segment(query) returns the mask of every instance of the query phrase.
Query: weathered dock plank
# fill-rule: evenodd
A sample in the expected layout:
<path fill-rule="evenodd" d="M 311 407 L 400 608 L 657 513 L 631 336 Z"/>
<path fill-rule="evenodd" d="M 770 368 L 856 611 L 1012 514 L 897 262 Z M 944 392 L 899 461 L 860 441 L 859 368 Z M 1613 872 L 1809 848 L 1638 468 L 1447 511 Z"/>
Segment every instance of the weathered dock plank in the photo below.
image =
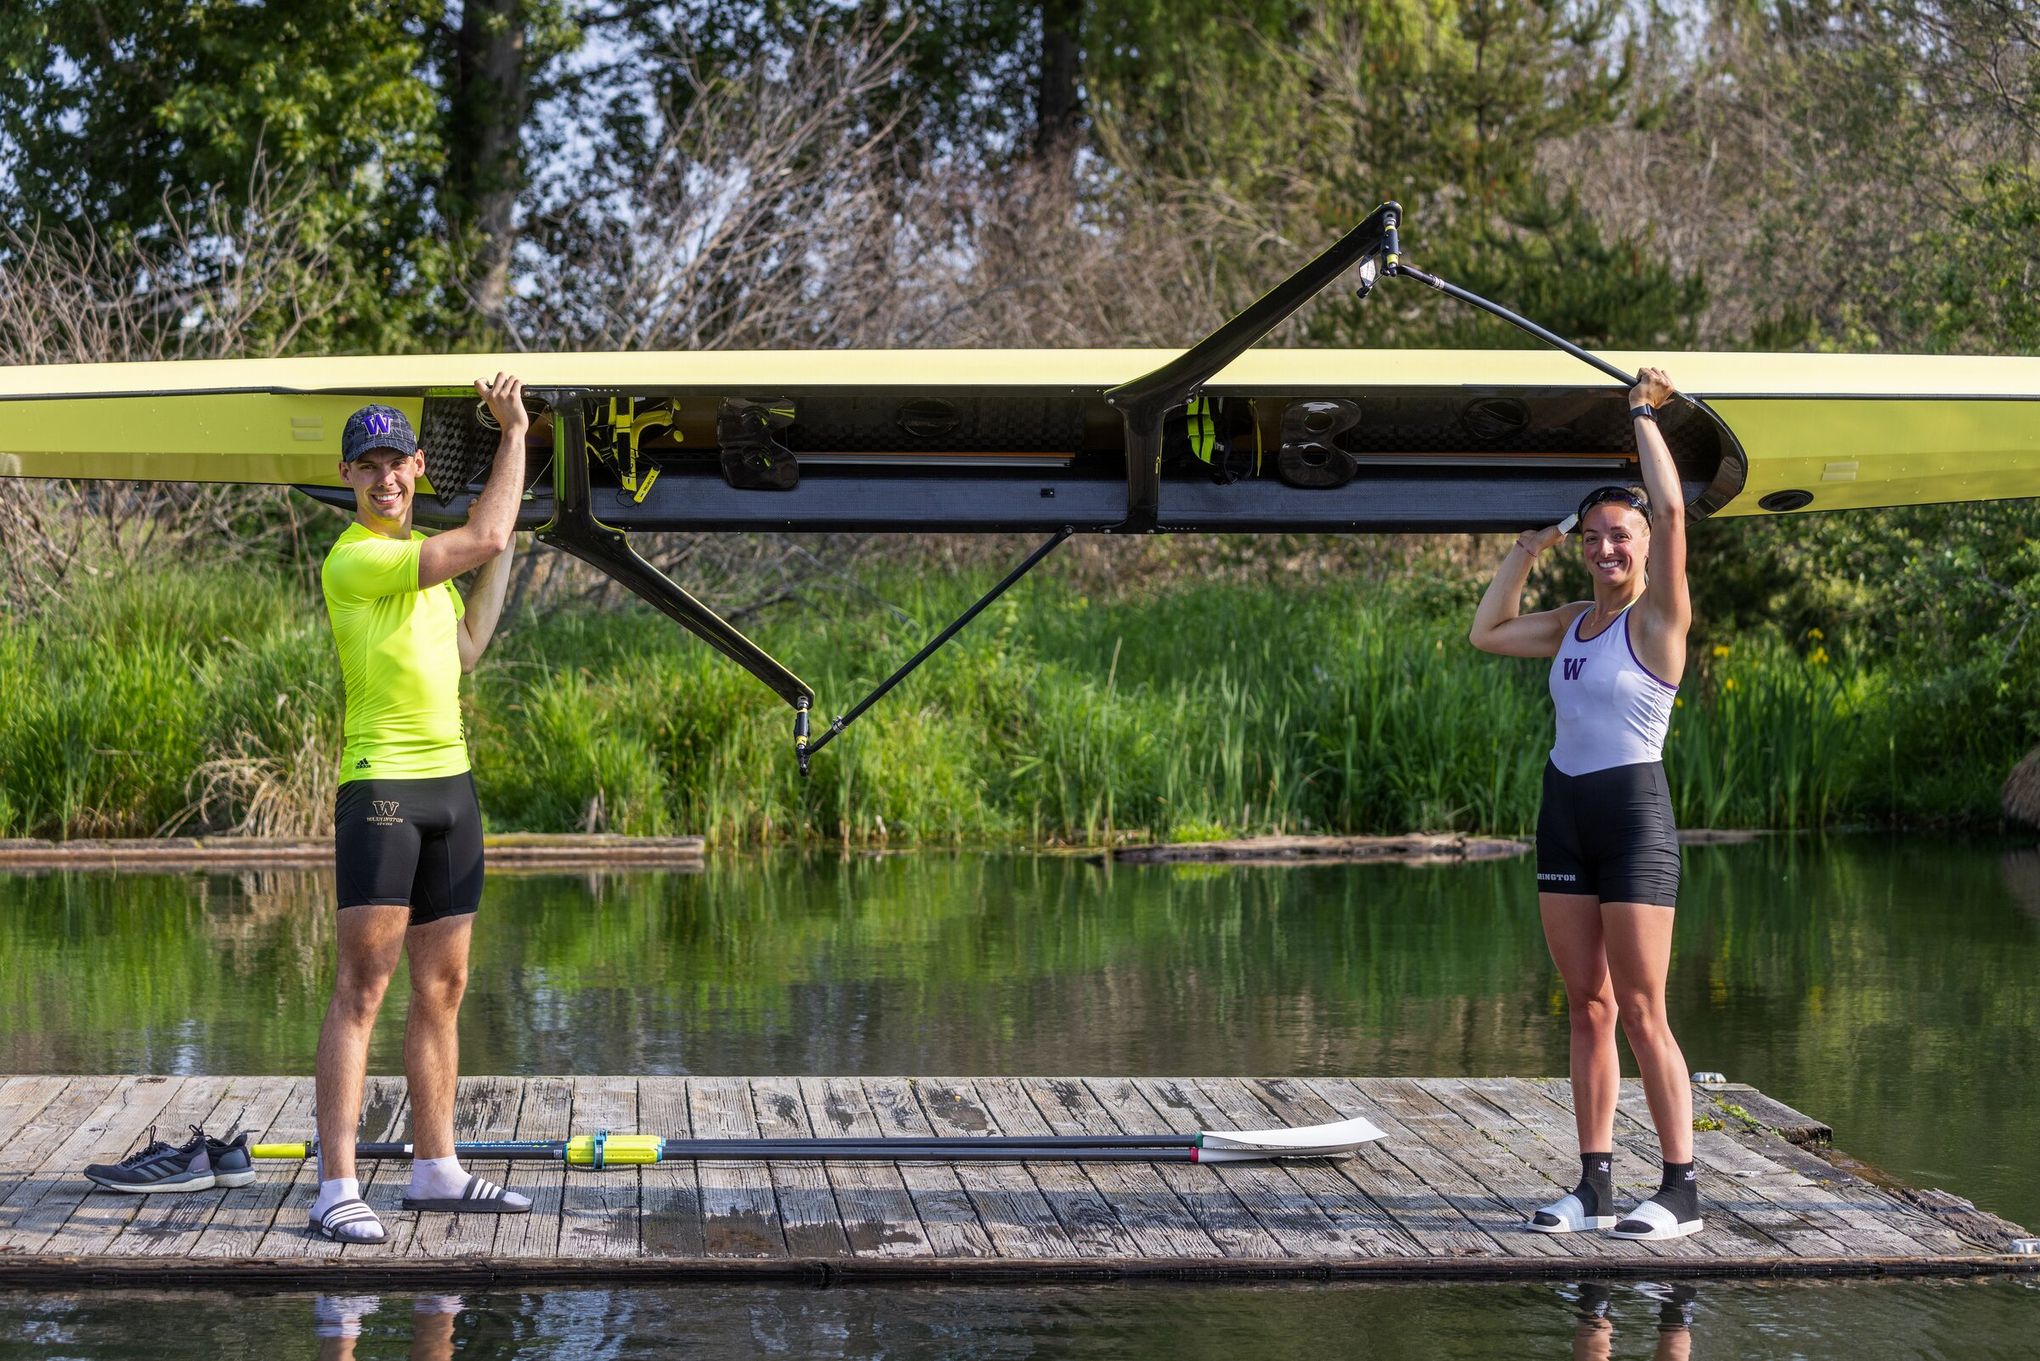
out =
<path fill-rule="evenodd" d="M 766 1164 L 777 1196 L 789 1252 L 794 1256 L 834 1258 L 849 1255 L 850 1246 L 825 1165 L 818 1160 L 775 1160 Z M 796 1078 L 759 1078 L 749 1080 L 756 1133 L 769 1138 L 803 1138 L 815 1135 Z"/>
<path fill-rule="evenodd" d="M 1103 1162 L 1085 1165 L 1088 1174 L 1144 1255 L 1184 1257 L 1224 1256 L 1224 1252 L 1151 1164 Z M 1121 1129 L 1080 1079 L 1044 1078 L 1020 1083 L 1051 1132 L 1060 1135 L 1117 1135 Z"/>
<path fill-rule="evenodd" d="M 515 1079 L 500 1077 L 472 1077 L 459 1080 L 454 1109 L 455 1138 L 464 1141 L 501 1141 L 514 1137 L 524 1089 Z M 417 1230 L 408 1250 L 411 1256 L 438 1259 L 491 1254 L 504 1217 L 491 1215 L 433 1215 L 420 1215 Z M 473 1160 L 462 1163 L 469 1172 L 518 1190 L 512 1164 L 503 1160 Z"/>
<path fill-rule="evenodd" d="M 59 1124 L 74 1107 L 60 1099 L 47 1107 L 24 1132 L 22 1143 L 41 1150 L 43 1155 L 7 1194 L 5 1218 L 0 1218 L 0 1252 L 37 1253 L 59 1230 L 92 1188 L 76 1171 L 86 1164 L 115 1161 L 145 1144 L 160 1115 L 189 1079 L 143 1077 L 112 1080 L 103 1090 L 98 1103 L 66 1128 Z"/>
<path fill-rule="evenodd" d="M 1213 1164 L 1209 1167 L 1160 1164 L 1153 1169 L 1194 1218 L 1201 1229 L 1227 1257 L 1280 1258 L 1290 1254 L 1278 1234 L 1259 1222 L 1252 1205 L 1257 1202 L 1271 1211 L 1304 1250 L 1336 1250 L 1337 1236 L 1316 1206 L 1305 1201 L 1292 1213 L 1285 1213 L 1285 1204 L 1303 1199 L 1293 1194 L 1282 1198 L 1269 1193 L 1263 1177 L 1270 1169 L 1252 1164 Z M 1115 1132 L 1136 1133 L 1163 1130 L 1190 1135 L 1201 1127 L 1182 1105 L 1151 1101 L 1134 1080 L 1126 1078 L 1093 1078 L 1085 1083 L 1102 1108 L 1112 1116 Z"/>
<path fill-rule="evenodd" d="M 246 1187 L 220 1193 L 218 1208 L 188 1252 L 192 1258 L 252 1259 L 259 1255 L 261 1243 L 284 1215 L 283 1207 L 289 1203 L 301 1217 L 307 1213 L 317 1190 L 317 1160 L 308 1158 L 301 1164 L 261 1165 L 255 1182 Z M 268 1079 L 283 1086 L 278 1107 L 264 1123 L 258 1106 L 252 1103 L 235 1117 L 236 1125 L 256 1132 L 257 1141 L 306 1142 L 315 1138 L 314 1083 L 310 1077 Z"/>
<path fill-rule="evenodd" d="M 1112 1204 L 1091 1175 L 1091 1164 L 1043 1162 L 1024 1165 L 1081 1256 L 1108 1258 L 1144 1256 L 1135 1232 L 1122 1223 Z M 996 1133 L 1012 1136 L 1052 1133 L 1018 1078 L 978 1078 L 968 1084 Z"/>
<path fill-rule="evenodd" d="M 0 1081 L 0 1149 L 4 1147 L 77 1079 L 60 1076 L 13 1076 Z"/>
<path fill-rule="evenodd" d="M 762 1162 L 732 1161 L 704 1161 L 698 1164 L 704 1222 L 704 1252 L 708 1258 L 778 1259 L 790 1256 L 770 1169 Z M 741 1078 L 691 1078 L 687 1085 L 691 1125 L 697 1138 L 755 1137 L 757 1130 L 746 1081 Z"/>
<path fill-rule="evenodd" d="M 1242 1127 L 1267 1123 L 1316 1124 L 1359 1113 L 1372 1120 L 1391 1137 L 1366 1145 L 1355 1157 L 1332 1164 L 1353 1193 L 1370 1195 L 1429 1256 L 1531 1256 L 1537 1251 L 1526 1244 L 1503 1244 L 1468 1217 L 1462 1207 L 1478 1196 L 1455 1167 L 1444 1165 L 1419 1138 L 1395 1137 L 1400 1124 L 1373 1100 L 1342 1113 L 1301 1084 L 1283 1080 L 1206 1082 L 1207 1090 L 1238 1089 L 1244 1098 L 1227 1113 Z"/>
<path fill-rule="evenodd" d="M 1571 1256 L 1570 1248 L 1551 1235 L 1521 1232 L 1526 1206 L 1542 1187 L 1515 1157 L 1504 1161 L 1480 1135 L 1418 1085 L 1408 1080 L 1370 1079 L 1363 1090 L 1377 1116 L 1371 1117 L 1392 1136 L 1423 1147 L 1423 1163 L 1412 1168 L 1444 1189 L 1448 1185 L 1453 1203 L 1476 1227 L 1518 1255 Z M 1306 1082 L 1299 1085 L 1317 1094 L 1328 1108 L 1343 1115 L 1361 1111 L 1362 1085 Z"/>
<path fill-rule="evenodd" d="M 934 1255 L 945 1258 L 995 1258 L 1001 1254 L 990 1227 L 993 1221 L 984 1217 L 988 1205 L 974 1197 L 957 1169 L 940 1163 L 909 1163 L 897 1165 L 900 1178 L 913 1203 Z M 903 1078 L 874 1078 L 857 1083 L 869 1104 L 877 1133 L 920 1137 L 936 1133 L 917 1097 L 911 1080 Z M 851 1080 L 828 1079 L 831 1088 Z"/>
<path fill-rule="evenodd" d="M 1271 1171 L 1279 1170 L 1328 1222 L 1351 1254 L 1372 1257 L 1425 1257 L 1437 1251 L 1441 1244 L 1421 1238 L 1386 1206 L 1396 1189 L 1417 1186 L 1405 1168 L 1377 1145 L 1367 1145 L 1345 1162 L 1367 1168 L 1371 1193 L 1350 1175 L 1351 1167 L 1318 1159 L 1300 1159 L 1291 1163 L 1266 1163 Z M 1164 1101 L 1179 1102 L 1197 1118 L 1197 1128 L 1254 1128 L 1282 1122 L 1236 1078 L 1205 1081 L 1141 1081 L 1142 1090 Z M 1270 1194 L 1295 1205 L 1276 1180 Z"/>
<path fill-rule="evenodd" d="M 860 1162 L 836 1162 L 823 1165 L 837 1202 L 851 1251 L 859 1256 L 931 1256 L 935 1247 L 898 1165 Z M 810 1078 L 794 1079 L 815 1134 L 830 1137 L 881 1137 L 882 1131 L 857 1080 Z"/>
<path fill-rule="evenodd" d="M 680 1162 L 647 1165 L 640 1172 L 640 1238 L 642 1251 L 651 1256 L 702 1257 L 707 1251 L 701 1184 L 696 1164 Z M 692 1126 L 685 1078 L 674 1076 L 640 1078 L 638 1085 L 639 1130 L 675 1138 L 691 1137 Z"/>
<path fill-rule="evenodd" d="M 1077 1240 L 1067 1230 L 1047 1195 L 1022 1164 L 958 1164 L 955 1175 L 966 1189 L 1002 1259 L 1066 1259 L 1081 1256 Z M 924 1080 L 916 1084 L 927 1133 L 948 1136 L 1002 1133 L 967 1084 L 961 1085 L 945 1080 Z"/>
<path fill-rule="evenodd" d="M 496 1252 L 498 1259 L 552 1259 L 559 1255 L 567 1172 L 561 1165 L 525 1162 L 517 1163 L 513 1185 L 534 1202 L 529 1215 L 502 1217 L 496 1230 Z M 541 1077 L 522 1080 L 523 1092 L 513 1139 L 540 1141 L 567 1137 L 573 1131 L 573 1082 L 562 1077 Z"/>
<path fill-rule="evenodd" d="M 572 1168 L 566 1171 L 561 1208 L 559 1254 L 576 1258 L 613 1258 L 637 1256 L 640 1244 L 638 1227 L 640 1168 L 626 1165 L 606 1168 L 598 1175 L 591 1170 L 578 1176 Z M 628 1078 L 579 1077 L 573 1080 L 572 1108 L 577 1132 L 630 1132 L 638 1130 L 636 1081 Z"/>
<path fill-rule="evenodd" d="M 554 1161 L 475 1160 L 472 1169 L 533 1196 L 530 1216 L 425 1215 L 397 1208 L 409 1171 L 400 1159 L 361 1166 L 364 1193 L 391 1232 L 385 1245 L 325 1244 L 304 1228 L 318 1173 L 311 1161 L 264 1163 L 248 1188 L 146 1197 L 97 1192 L 78 1174 L 86 1161 L 114 1161 L 157 1132 L 247 1127 L 278 1143 L 313 1133 L 312 1084 L 307 1077 L 0 1077 L 0 1223 L 0 1282 L 218 1280 L 246 1285 L 431 1279 L 437 1289 L 479 1283 L 774 1277 L 804 1280 L 1281 1275 L 1461 1278 L 2036 1271 L 2040 1258 L 2007 1252 L 2020 1229 L 1946 1194 L 1866 1179 L 1844 1155 L 1822 1156 L 1812 1120 L 1772 1101 L 1807 1147 L 1755 1112 L 1746 1089 L 1695 1092 L 1706 1233 L 1665 1245 L 1525 1232 L 1523 1218 L 1578 1175 L 1568 1087 L 1559 1079 L 1206 1078 L 470 1077 L 460 1084 L 455 1126 L 463 1139 L 553 1139 L 604 1129 L 682 1137 L 1120 1134 L 1311 1124 L 1363 1114 L 1386 1133 L 1347 1158 L 1216 1164 L 1091 1161 L 847 1162 L 794 1158 L 569 1169 Z M 1616 1122 L 1618 1185 L 1625 1201 L 1653 1189 L 1658 1148 L 1639 1087 L 1623 1086 Z M 370 1081 L 361 1129 L 369 1139 L 408 1138 L 408 1097 L 401 1079 Z"/>

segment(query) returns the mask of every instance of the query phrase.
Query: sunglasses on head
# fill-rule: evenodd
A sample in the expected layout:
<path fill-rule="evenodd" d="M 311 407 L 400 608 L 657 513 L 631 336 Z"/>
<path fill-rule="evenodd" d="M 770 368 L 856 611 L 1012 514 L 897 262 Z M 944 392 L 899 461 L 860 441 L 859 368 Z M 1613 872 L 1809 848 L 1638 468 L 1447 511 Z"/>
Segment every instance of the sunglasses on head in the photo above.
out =
<path fill-rule="evenodd" d="M 1590 491 L 1579 503 L 1576 514 L 1582 520 L 1589 510 L 1596 505 L 1613 503 L 1629 507 L 1639 512 L 1649 522 L 1652 515 L 1647 501 L 1625 486 L 1609 485 Z"/>

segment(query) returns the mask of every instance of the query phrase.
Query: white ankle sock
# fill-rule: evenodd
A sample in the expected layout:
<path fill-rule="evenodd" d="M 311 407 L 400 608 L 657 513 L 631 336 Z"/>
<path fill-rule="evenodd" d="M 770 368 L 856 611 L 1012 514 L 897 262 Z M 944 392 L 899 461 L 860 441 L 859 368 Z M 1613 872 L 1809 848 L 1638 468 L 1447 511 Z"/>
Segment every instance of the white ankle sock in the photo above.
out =
<path fill-rule="evenodd" d="M 349 1198 L 359 1198 L 359 1178 L 347 1177 L 321 1181 L 318 1195 L 311 1210 L 312 1217 L 322 1216 L 334 1205 Z"/>
<path fill-rule="evenodd" d="M 380 1303 L 379 1297 L 366 1295 L 360 1296 L 337 1296 L 322 1295 L 315 1297 L 314 1310 L 315 1336 L 354 1338 L 360 1336 L 362 1319 L 376 1311 Z"/>
<path fill-rule="evenodd" d="M 461 1165 L 457 1155 L 430 1159 L 413 1158 L 408 1193 L 412 1198 L 427 1199 L 458 1197 L 466 1187 L 470 1175 Z"/>

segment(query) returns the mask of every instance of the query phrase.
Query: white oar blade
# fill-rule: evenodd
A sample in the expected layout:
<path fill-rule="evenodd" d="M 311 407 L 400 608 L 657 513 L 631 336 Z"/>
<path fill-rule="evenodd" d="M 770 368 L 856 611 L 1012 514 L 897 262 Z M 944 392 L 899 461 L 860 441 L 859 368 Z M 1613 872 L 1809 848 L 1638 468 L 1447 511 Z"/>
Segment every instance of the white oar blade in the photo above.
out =
<path fill-rule="evenodd" d="M 1383 1132 L 1363 1116 L 1325 1125 L 1252 1131 L 1200 1131 L 1200 1161 L 1216 1161 L 1210 1155 L 1221 1152 L 1255 1154 L 1262 1156 L 1328 1156 L 1352 1151 L 1362 1144 L 1384 1137 Z"/>

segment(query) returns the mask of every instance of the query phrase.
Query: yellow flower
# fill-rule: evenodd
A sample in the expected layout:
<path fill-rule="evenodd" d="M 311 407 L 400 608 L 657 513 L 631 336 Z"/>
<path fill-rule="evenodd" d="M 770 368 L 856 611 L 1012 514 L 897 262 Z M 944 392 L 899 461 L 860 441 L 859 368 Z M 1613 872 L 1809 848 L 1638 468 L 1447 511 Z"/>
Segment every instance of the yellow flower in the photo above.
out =
<path fill-rule="evenodd" d="M 1738 688 L 1738 681 L 1733 677 L 1729 677 L 1724 680 L 1723 687 L 1725 691 L 1732 691 Z"/>
<path fill-rule="evenodd" d="M 1675 709 L 1683 707 L 1683 699 L 1680 697 L 1675 697 L 1674 704 Z"/>
<path fill-rule="evenodd" d="M 1813 627 L 1808 630 L 1806 636 L 1810 639 L 1818 641 L 1824 639 L 1824 633 L 1817 627 Z"/>
<path fill-rule="evenodd" d="M 1812 665 L 1824 665 L 1829 659 L 1829 655 L 1823 647 L 1816 647 L 1808 659 Z"/>
<path fill-rule="evenodd" d="M 1716 658 L 1724 658 L 1730 655 L 1731 649 L 1729 645 L 1725 644 L 1717 644 L 1713 646 L 1712 655 Z"/>

